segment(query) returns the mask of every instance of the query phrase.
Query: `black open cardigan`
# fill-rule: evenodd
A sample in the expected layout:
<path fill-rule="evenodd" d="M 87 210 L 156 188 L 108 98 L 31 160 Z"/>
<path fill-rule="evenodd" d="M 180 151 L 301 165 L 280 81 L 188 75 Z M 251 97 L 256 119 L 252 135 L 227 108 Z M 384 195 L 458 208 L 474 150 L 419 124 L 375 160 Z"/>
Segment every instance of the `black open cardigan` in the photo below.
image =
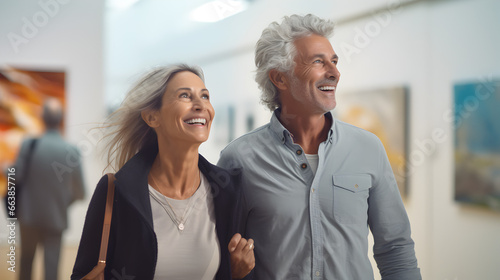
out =
<path fill-rule="evenodd" d="M 156 147 L 142 150 L 127 162 L 116 174 L 114 203 L 105 273 L 105 279 L 129 279 L 133 276 L 141 280 L 153 279 L 157 262 L 157 240 L 153 225 L 153 221 L 147 177 L 158 151 Z M 211 164 L 200 154 L 198 166 L 209 182 L 213 193 L 216 219 L 216 229 L 221 248 L 221 263 L 216 276 L 217 280 L 231 279 L 230 256 L 227 249 L 228 243 L 239 227 L 240 216 L 239 189 L 236 184 L 239 180 L 239 174 L 238 170 L 228 171 Z M 90 271 L 97 264 L 104 216 L 107 191 L 107 176 L 103 176 L 97 186 L 89 205 L 76 260 L 71 279 L 75 280 L 80 279 Z"/>

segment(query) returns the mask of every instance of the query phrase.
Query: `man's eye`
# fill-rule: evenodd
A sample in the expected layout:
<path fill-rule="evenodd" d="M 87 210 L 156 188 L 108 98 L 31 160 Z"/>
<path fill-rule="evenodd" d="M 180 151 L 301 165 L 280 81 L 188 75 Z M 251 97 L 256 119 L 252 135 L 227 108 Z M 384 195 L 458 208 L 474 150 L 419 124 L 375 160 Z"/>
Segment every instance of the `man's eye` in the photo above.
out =
<path fill-rule="evenodd" d="M 201 98 L 209 100 L 210 98 L 208 94 L 205 94 L 201 96 L 203 97 Z"/>
<path fill-rule="evenodd" d="M 318 59 L 319 60 L 316 60 L 312 63 L 322 63 L 322 61 Z"/>
<path fill-rule="evenodd" d="M 188 98 L 189 97 L 187 93 L 182 93 L 182 95 L 181 93 L 179 97 L 182 98 Z"/>

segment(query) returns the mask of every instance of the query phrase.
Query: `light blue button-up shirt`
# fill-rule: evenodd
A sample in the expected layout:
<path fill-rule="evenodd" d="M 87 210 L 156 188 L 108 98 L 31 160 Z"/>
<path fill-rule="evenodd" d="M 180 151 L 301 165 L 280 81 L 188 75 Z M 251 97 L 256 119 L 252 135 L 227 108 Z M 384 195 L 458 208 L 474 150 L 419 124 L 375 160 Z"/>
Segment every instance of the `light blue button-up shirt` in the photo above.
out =
<path fill-rule="evenodd" d="M 327 138 L 319 147 L 318 154 L 319 160 L 316 176 L 312 171 L 301 147 L 293 142 L 290 132 L 279 122 L 275 111 L 269 123 L 233 141 L 223 150 L 218 165 L 227 168 L 242 167 L 242 188 L 244 211 L 243 232 L 246 237 L 255 239 L 255 278 L 263 280 L 298 279 L 335 279 L 358 280 L 373 279 L 373 272 L 368 257 L 368 237 L 370 227 L 374 237 L 374 256 L 383 279 L 421 279 L 414 251 L 414 243 L 410 235 L 410 224 L 383 146 L 377 137 L 369 132 L 334 119 Z M 332 118 L 331 114 L 327 112 L 326 117 Z"/>

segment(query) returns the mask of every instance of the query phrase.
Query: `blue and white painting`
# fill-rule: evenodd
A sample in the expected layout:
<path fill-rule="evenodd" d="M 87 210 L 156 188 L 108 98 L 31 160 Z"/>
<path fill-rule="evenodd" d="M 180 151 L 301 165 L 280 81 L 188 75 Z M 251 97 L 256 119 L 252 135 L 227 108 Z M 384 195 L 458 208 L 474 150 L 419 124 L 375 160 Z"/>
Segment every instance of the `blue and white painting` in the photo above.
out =
<path fill-rule="evenodd" d="M 482 82 L 460 84 L 454 85 L 454 117 L 455 171 L 455 199 L 458 201 L 486 207 L 500 211 L 500 81 L 486 81 Z"/>

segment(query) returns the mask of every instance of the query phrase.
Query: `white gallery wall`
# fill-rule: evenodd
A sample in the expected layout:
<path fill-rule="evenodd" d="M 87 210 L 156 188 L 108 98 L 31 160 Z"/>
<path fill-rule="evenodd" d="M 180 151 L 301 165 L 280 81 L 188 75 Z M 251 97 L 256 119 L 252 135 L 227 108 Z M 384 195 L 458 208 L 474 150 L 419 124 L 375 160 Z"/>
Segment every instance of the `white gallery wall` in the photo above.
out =
<path fill-rule="evenodd" d="M 83 169 L 85 177 L 86 200 L 77 202 L 70 207 L 69 218 L 69 227 L 65 235 L 65 244 L 75 244 L 79 241 L 88 202 L 97 181 L 100 177 L 104 166 L 98 158 L 95 151 L 96 136 L 88 132 L 89 128 L 102 119 L 104 115 L 103 68 L 103 45 L 102 40 L 104 3 L 99 0 L 44 0 L 38 1 L 28 0 L 0 1 L 0 67 L 6 67 L 10 66 L 26 69 L 44 71 L 64 71 L 66 75 L 66 106 L 65 135 L 66 139 L 79 147 L 83 158 Z M 7 228 L 3 225 L 0 229 L 0 241 L 2 246 L 7 244 Z M 5 217 L 3 206 L 0 211 L 1 215 Z M 2 253 L 1 260 L 7 256 Z"/>
<path fill-rule="evenodd" d="M 424 279 L 449 280 L 476 279 L 494 280 L 500 278 L 500 213 L 462 205 L 454 201 L 453 123 L 445 116 L 453 107 L 453 84 L 461 82 L 479 82 L 500 77 L 500 32 L 500 0 L 395 1 L 391 0 L 313 1 L 255 0 L 247 11 L 219 22 L 210 24 L 190 23 L 180 18 L 184 15 L 176 10 L 174 1 L 158 1 L 144 0 L 127 10 L 115 11 L 106 10 L 101 0 L 66 0 L 54 17 L 15 52 L 7 37 L 8 32 L 21 32 L 24 17 L 29 18 L 42 9 L 37 1 L 2 1 L 0 5 L 0 65 L 29 66 L 67 71 L 68 119 L 66 129 L 68 139 L 86 149 L 84 167 L 88 199 L 72 207 L 70 227 L 66 236 L 67 246 L 75 246 L 78 242 L 89 197 L 102 172 L 103 162 L 97 158 L 94 143 L 96 137 L 86 132 L 90 124 L 102 120 L 108 107 L 117 104 L 138 73 L 153 66 L 182 61 L 199 64 L 203 67 L 216 114 L 210 140 L 201 146 L 201 153 L 215 164 L 228 136 L 227 121 L 229 105 L 235 108 L 234 137 L 246 132 L 245 120 L 250 115 L 255 116 L 254 127 L 268 122 L 270 114 L 259 102 L 259 94 L 254 79 L 253 47 L 263 28 L 271 22 L 291 13 L 313 13 L 339 23 L 331 41 L 340 58 L 339 68 L 342 74 L 338 89 L 338 95 L 351 91 L 403 86 L 409 88 L 409 164 L 412 168 L 408 178 L 410 191 L 405 203 L 412 225 L 417 255 Z M 0 241 L 5 241 L 6 231 L 1 228 Z M 189 1 L 193 7 L 203 0 Z"/>

